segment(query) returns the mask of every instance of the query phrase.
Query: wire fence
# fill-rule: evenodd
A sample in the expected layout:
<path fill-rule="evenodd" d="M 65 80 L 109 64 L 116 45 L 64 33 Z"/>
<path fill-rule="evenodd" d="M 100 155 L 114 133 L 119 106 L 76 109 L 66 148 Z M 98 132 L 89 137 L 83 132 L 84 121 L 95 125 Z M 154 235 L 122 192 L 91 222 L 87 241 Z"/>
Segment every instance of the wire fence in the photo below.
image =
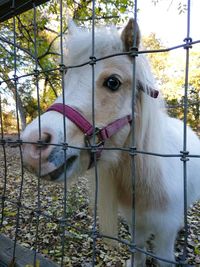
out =
<path fill-rule="evenodd" d="M 134 256 L 136 251 L 143 253 L 152 258 L 165 262 L 179 266 L 190 266 L 187 260 L 188 254 L 188 228 L 189 226 L 187 214 L 187 168 L 188 160 L 194 158 L 200 158 L 200 154 L 189 154 L 187 147 L 187 122 L 188 106 L 193 104 L 188 103 L 189 71 L 189 57 L 191 48 L 195 45 L 200 43 L 200 40 L 193 41 L 190 36 L 190 0 L 188 0 L 186 37 L 183 44 L 178 45 L 169 48 L 156 50 L 136 50 L 136 32 L 134 33 L 133 48 L 131 51 L 108 55 L 100 58 L 96 58 L 95 51 L 95 23 L 96 19 L 95 10 L 96 5 L 95 0 L 92 1 L 92 44 L 91 57 L 85 62 L 78 65 L 66 66 L 64 63 L 64 56 L 63 42 L 64 38 L 63 21 L 63 10 L 64 2 L 60 0 L 59 4 L 60 8 L 60 31 L 59 35 L 61 59 L 59 67 L 54 68 L 42 69 L 38 60 L 38 46 L 37 44 L 39 32 L 37 17 L 37 8 L 35 2 L 32 0 L 33 18 L 33 36 L 34 50 L 31 55 L 34 60 L 34 71 L 30 73 L 20 73 L 18 61 L 21 47 L 19 46 L 16 34 L 16 17 L 11 18 L 13 27 L 12 38 L 8 40 L 4 36 L 0 36 L 0 40 L 4 47 L 12 52 L 13 67 L 12 74 L 5 78 L 1 79 L 0 85 L 2 89 L 1 96 L 6 89 L 5 88 L 11 81 L 14 86 L 14 90 L 16 109 L 17 134 L 14 139 L 7 136 L 3 118 L 4 107 L 2 101 L 0 107 L 1 133 L 0 146 L 1 144 L 1 192 L 0 196 L 1 202 L 1 230 L 3 234 L 6 227 L 10 229 L 10 222 L 6 217 L 11 216 L 11 220 L 14 225 L 14 232 L 10 235 L 14 241 L 12 254 L 13 264 L 16 263 L 17 255 L 16 249 L 24 226 L 24 221 L 31 222 L 30 228 L 26 227 L 29 230 L 25 238 L 34 240 L 30 242 L 34 253 L 33 266 L 38 266 L 38 252 L 45 254 L 50 249 L 43 249 L 40 251 L 42 241 L 40 237 L 42 231 L 48 231 L 48 223 L 53 224 L 55 233 L 60 244 L 59 248 L 53 252 L 59 254 L 59 262 L 60 266 L 81 266 L 75 263 L 70 263 L 65 259 L 68 257 L 66 249 L 70 250 L 69 245 L 66 240 L 70 236 L 72 244 L 79 234 L 80 243 L 90 240 L 90 245 L 83 257 L 85 258 L 88 252 L 89 266 L 98 266 L 99 257 L 99 240 L 104 238 L 116 241 L 125 246 L 128 252 L 125 257 L 131 257 L 131 267 L 134 263 Z M 110 58 L 128 55 L 132 56 L 133 60 L 133 64 L 132 103 L 135 103 L 136 95 L 136 76 L 137 62 L 136 57 L 141 54 L 168 52 L 179 49 L 185 49 L 185 83 L 184 102 L 182 105 L 184 109 L 184 130 L 182 151 L 177 154 L 163 154 L 138 150 L 136 146 L 135 133 L 135 108 L 132 109 L 132 134 L 130 147 L 104 147 L 104 151 L 115 150 L 130 154 L 131 162 L 133 205 L 132 211 L 131 236 L 124 238 L 123 234 L 119 238 L 105 235 L 99 232 L 98 225 L 97 206 L 99 191 L 99 174 L 97 160 L 97 151 L 95 145 L 95 136 L 93 135 L 93 145 L 89 147 L 70 146 L 66 131 L 66 119 L 63 114 L 63 125 L 64 139 L 62 144 L 55 143 L 50 145 L 61 147 L 64 152 L 64 161 L 67 162 L 67 149 L 72 148 L 79 150 L 91 150 L 94 156 L 95 180 L 95 194 L 94 199 L 93 214 L 90 218 L 90 227 L 82 226 L 73 222 L 73 218 L 69 219 L 69 198 L 68 185 L 66 175 L 66 165 L 64 168 L 65 177 L 63 186 L 60 186 L 56 193 L 56 199 L 59 194 L 59 214 L 57 211 L 57 207 L 53 207 L 53 199 L 44 206 L 43 198 L 48 196 L 49 185 L 43 185 L 42 176 L 42 159 L 40 150 L 38 178 L 34 182 L 34 187 L 35 191 L 31 198 L 34 204 L 30 206 L 26 201 L 28 197 L 25 192 L 26 187 L 31 185 L 27 182 L 31 175 L 26 173 L 24 166 L 24 161 L 22 147 L 24 142 L 21 138 L 20 125 L 19 102 L 18 93 L 20 89 L 20 82 L 29 77 L 34 77 L 34 83 L 37 100 L 38 130 L 38 140 L 35 144 L 39 144 L 41 148 L 47 144 L 42 141 L 41 107 L 40 82 L 40 75 L 44 74 L 48 80 L 52 73 L 60 73 L 62 92 L 62 101 L 65 105 L 65 72 L 69 69 L 82 67 L 86 65 L 90 65 L 92 70 L 92 99 L 91 103 L 92 119 L 92 124 L 95 129 L 96 124 L 95 119 L 95 65 L 100 61 Z M 183 250 L 179 259 L 175 262 L 168 259 L 159 258 L 151 252 L 143 250 L 135 245 L 135 234 L 136 216 L 134 203 L 136 203 L 135 194 L 136 187 L 135 182 L 135 156 L 139 154 L 165 158 L 177 158 L 182 161 L 183 169 L 184 195 L 184 241 L 182 245 Z M 16 152 L 18 156 L 17 166 L 13 167 L 18 169 L 17 177 L 10 179 L 10 169 L 13 169 L 12 162 L 13 158 L 9 159 L 10 155 L 8 151 L 10 148 L 12 157 Z M 138 1 L 134 0 L 134 4 L 133 16 L 137 22 Z M 13 0 L 11 9 L 15 10 L 16 4 Z M 13 191 L 15 195 L 8 195 L 9 190 Z M 85 214 L 78 214 L 84 218 Z M 46 246 L 52 245 L 47 242 Z M 28 217 L 23 215 L 28 213 Z M 200 263 L 197 261 L 196 266 Z M 24 49 L 24 53 L 28 52 Z"/>

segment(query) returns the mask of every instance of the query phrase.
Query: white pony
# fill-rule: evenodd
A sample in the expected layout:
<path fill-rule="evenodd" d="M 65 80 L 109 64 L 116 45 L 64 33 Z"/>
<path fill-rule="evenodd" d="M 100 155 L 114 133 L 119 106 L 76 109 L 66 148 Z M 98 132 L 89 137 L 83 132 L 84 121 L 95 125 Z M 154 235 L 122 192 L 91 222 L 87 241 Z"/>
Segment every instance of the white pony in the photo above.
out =
<path fill-rule="evenodd" d="M 99 184 L 98 209 L 101 231 L 105 235 L 117 236 L 117 225 L 118 209 L 125 217 L 130 226 L 133 200 L 132 191 L 131 157 L 129 150 L 125 151 L 102 148 L 129 148 L 131 144 L 131 121 L 132 107 L 134 107 L 135 121 L 135 142 L 137 151 L 151 152 L 161 154 L 179 154 L 183 147 L 183 125 L 181 121 L 171 118 L 166 114 L 161 97 L 156 98 L 155 82 L 152 76 L 148 63 L 143 55 L 137 55 L 136 60 L 136 96 L 134 106 L 131 98 L 133 59 L 128 55 L 121 55 L 94 62 L 94 57 L 92 63 L 96 63 L 94 67 L 95 87 L 95 124 L 100 130 L 96 133 L 97 151 Z M 92 174 L 94 169 L 94 160 L 89 150 L 91 140 L 89 136 L 94 135 L 92 125 L 92 67 L 88 64 L 81 67 L 68 69 L 65 78 L 65 107 L 62 103 L 62 96 L 58 97 L 51 108 L 41 116 L 41 130 L 40 143 L 44 142 L 44 146 L 38 146 L 38 119 L 34 120 L 25 130 L 23 134 L 24 148 L 24 160 L 27 166 L 42 177 L 55 181 L 74 179 L 76 177 L 84 175 L 88 169 Z M 135 182 L 135 206 L 136 224 L 135 241 L 138 248 L 145 249 L 146 241 L 151 234 L 155 234 L 154 247 L 154 255 L 174 262 L 174 245 L 177 234 L 183 223 L 183 187 L 183 163 L 180 157 L 160 157 L 136 152 L 135 161 L 135 174 L 133 178 Z M 134 26 L 137 34 L 137 47 L 141 46 L 139 30 L 135 22 L 131 19 L 120 35 L 114 27 L 97 29 L 95 33 L 95 44 L 94 55 L 98 58 L 111 54 L 129 51 L 133 45 L 133 38 Z M 65 65 L 76 65 L 88 61 L 91 55 L 91 31 L 78 29 L 75 25 L 71 27 L 67 42 L 67 52 L 65 59 Z M 188 206 L 200 198 L 200 158 L 191 157 L 187 163 L 187 180 Z M 200 155 L 200 140 L 188 126 L 187 131 L 187 149 L 191 155 Z M 134 266 L 140 267 L 145 266 L 145 254 L 136 252 Z M 65 154 L 60 144 L 65 141 L 69 144 Z M 158 261 L 159 266 L 172 266 L 171 262 Z M 63 114 L 65 115 L 66 139 L 64 140 Z M 82 149 L 87 145 L 88 149 Z"/>

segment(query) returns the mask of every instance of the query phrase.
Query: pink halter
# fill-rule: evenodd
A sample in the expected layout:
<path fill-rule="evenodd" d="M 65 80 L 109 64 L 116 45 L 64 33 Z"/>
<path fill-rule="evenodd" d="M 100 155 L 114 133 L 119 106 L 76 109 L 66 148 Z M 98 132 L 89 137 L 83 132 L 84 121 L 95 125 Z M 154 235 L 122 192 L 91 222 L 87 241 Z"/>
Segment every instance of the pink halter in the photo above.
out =
<path fill-rule="evenodd" d="M 47 113 L 49 111 L 55 111 L 65 115 L 68 119 L 72 121 L 84 134 L 85 143 L 87 147 L 92 147 L 92 143 L 91 140 L 94 133 L 96 142 L 94 145 L 97 150 L 96 157 L 97 161 L 100 158 L 103 148 L 105 140 L 110 138 L 122 128 L 127 124 L 130 124 L 132 120 L 131 115 L 128 115 L 116 120 L 115 121 L 110 123 L 106 126 L 102 128 L 94 128 L 92 124 L 79 112 L 75 109 L 67 105 L 65 105 L 61 103 L 55 103 L 47 109 Z M 91 158 L 89 168 L 93 165 L 94 160 L 93 153 L 91 153 Z"/>

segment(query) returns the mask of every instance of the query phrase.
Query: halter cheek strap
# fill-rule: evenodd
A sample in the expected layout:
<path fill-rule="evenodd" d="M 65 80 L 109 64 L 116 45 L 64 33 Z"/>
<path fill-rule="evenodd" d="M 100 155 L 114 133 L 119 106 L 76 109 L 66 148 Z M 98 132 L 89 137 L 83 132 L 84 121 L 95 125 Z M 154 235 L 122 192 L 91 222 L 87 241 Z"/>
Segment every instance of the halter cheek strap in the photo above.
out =
<path fill-rule="evenodd" d="M 97 161 L 101 156 L 101 152 L 102 152 L 105 141 L 106 140 L 110 138 L 122 128 L 126 125 L 131 123 L 132 119 L 130 115 L 125 116 L 110 123 L 106 126 L 102 128 L 94 128 L 92 124 L 78 111 L 70 106 L 62 104 L 63 103 L 55 103 L 47 109 L 47 113 L 49 111 L 54 111 L 58 112 L 62 114 L 74 123 L 84 134 L 85 143 L 87 147 L 92 147 L 93 144 L 97 149 L 96 156 Z M 94 162 L 94 155 L 92 152 L 90 162 L 88 169 L 92 167 Z M 94 135 L 95 137 L 95 144 L 91 141 L 93 137 Z"/>

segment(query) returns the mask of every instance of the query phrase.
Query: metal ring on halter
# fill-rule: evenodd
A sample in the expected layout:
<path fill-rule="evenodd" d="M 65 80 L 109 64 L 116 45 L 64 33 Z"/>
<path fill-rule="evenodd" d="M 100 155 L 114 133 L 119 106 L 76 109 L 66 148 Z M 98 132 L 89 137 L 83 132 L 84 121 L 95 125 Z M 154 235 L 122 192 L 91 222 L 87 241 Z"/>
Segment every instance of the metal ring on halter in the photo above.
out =
<path fill-rule="evenodd" d="M 87 147 L 91 147 L 93 145 L 97 146 L 98 147 L 103 146 L 104 144 L 104 140 L 102 139 L 101 132 L 101 128 L 96 127 L 94 131 L 95 132 L 89 135 L 86 132 L 84 135 L 84 140 Z M 93 135 L 95 136 L 95 140 L 94 144 L 92 142 Z"/>

